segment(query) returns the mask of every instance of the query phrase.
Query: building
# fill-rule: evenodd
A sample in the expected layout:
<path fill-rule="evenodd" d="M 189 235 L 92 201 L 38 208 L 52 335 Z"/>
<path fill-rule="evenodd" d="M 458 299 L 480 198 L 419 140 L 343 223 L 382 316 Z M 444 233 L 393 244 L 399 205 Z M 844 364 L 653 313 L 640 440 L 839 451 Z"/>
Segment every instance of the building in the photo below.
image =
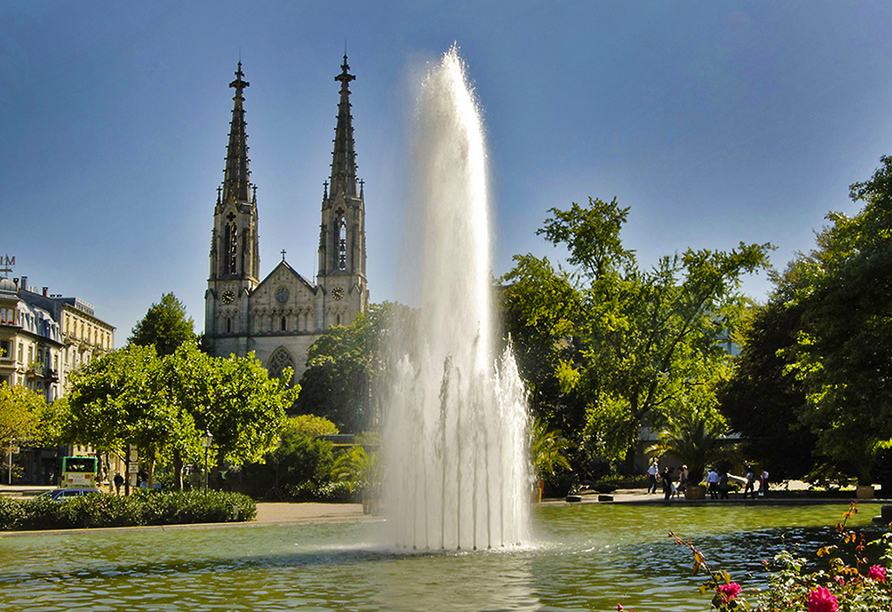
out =
<path fill-rule="evenodd" d="M 69 373 L 79 366 L 87 364 L 100 354 L 113 349 L 115 328 L 96 317 L 92 306 L 77 298 L 50 294 L 47 287 L 38 288 L 29 286 L 27 276 L 19 279 L 0 278 L 0 384 L 6 383 L 12 386 L 24 386 L 43 395 L 49 404 L 67 393 Z M 84 449 L 60 449 L 22 446 L 16 462 L 23 467 L 23 481 L 35 484 L 51 484 L 58 474 L 58 457 L 62 454 L 87 451 Z"/>
<path fill-rule="evenodd" d="M 257 189 L 251 182 L 250 177 L 243 91 L 249 86 L 239 62 L 235 80 L 229 84 L 235 91 L 223 183 L 218 189 L 214 210 L 208 285 L 205 295 L 205 337 L 213 354 L 218 356 L 245 355 L 253 351 L 273 376 L 279 376 L 286 367 L 294 368 L 296 379 L 304 372 L 307 349 L 331 326 L 350 324 L 369 304 L 366 272 L 365 215 L 363 182 L 357 180 L 349 84 L 353 80 L 345 54 L 340 73 L 335 78 L 341 86 L 330 178 L 325 182 L 321 206 L 321 220 L 317 270 L 314 283 L 287 264 L 283 250 L 282 259 L 266 277 L 260 278 Z"/>
<path fill-rule="evenodd" d="M 5 382 L 11 386 L 24 386 L 41 394 L 50 402 L 63 394 L 63 380 L 60 364 L 64 349 L 60 325 L 53 317 L 51 312 L 28 299 L 31 292 L 19 289 L 19 283 L 4 277 L 0 281 L 0 384 Z"/>

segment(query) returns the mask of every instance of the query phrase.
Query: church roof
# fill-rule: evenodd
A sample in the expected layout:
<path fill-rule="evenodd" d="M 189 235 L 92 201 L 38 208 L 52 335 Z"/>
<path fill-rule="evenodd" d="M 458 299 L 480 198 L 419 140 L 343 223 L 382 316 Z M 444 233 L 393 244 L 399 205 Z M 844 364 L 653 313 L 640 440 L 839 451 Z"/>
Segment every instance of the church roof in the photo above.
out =
<path fill-rule="evenodd" d="M 317 291 L 317 286 L 306 279 L 289 265 L 283 257 L 282 261 L 260 282 L 254 290 L 253 293 L 257 292 L 269 281 L 280 274 L 280 270 L 297 278 L 306 288 L 314 293 Z"/>

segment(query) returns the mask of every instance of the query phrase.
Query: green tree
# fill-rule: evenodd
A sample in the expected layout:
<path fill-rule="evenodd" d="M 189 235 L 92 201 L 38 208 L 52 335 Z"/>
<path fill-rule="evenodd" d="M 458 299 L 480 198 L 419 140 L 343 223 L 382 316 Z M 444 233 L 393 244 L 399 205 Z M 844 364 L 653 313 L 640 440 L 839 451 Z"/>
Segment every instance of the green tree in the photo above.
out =
<path fill-rule="evenodd" d="M 573 446 L 567 439 L 563 438 L 560 430 L 549 429 L 548 424 L 543 420 L 536 418 L 531 423 L 530 431 L 531 435 L 530 450 L 534 473 L 538 479 L 544 480 L 552 476 L 560 470 L 572 470 L 571 466 L 566 456 L 566 452 Z"/>
<path fill-rule="evenodd" d="M 203 424 L 213 436 L 213 443 L 218 452 L 218 464 L 225 462 L 234 467 L 238 467 L 246 461 L 259 461 L 267 450 L 277 442 L 280 428 L 286 417 L 285 410 L 294 404 L 300 391 L 300 386 L 289 387 L 287 381 L 291 380 L 291 372 L 288 368 L 282 378 L 270 378 L 266 370 L 252 352 L 245 357 L 234 356 L 227 359 L 215 359 L 219 384 L 214 402 L 203 414 L 194 416 L 199 429 Z"/>
<path fill-rule="evenodd" d="M 587 208 L 574 203 L 568 211 L 553 209 L 540 232 L 553 244 L 566 247 L 571 271 L 556 270 L 545 260 L 528 255 L 515 257 L 516 267 L 506 275 L 509 308 L 520 305 L 521 312 L 512 314 L 515 330 L 522 334 L 528 329 L 550 343 L 548 351 L 553 374 L 538 377 L 554 395 L 547 403 L 551 406 L 573 406 L 573 414 L 564 421 L 573 425 L 580 445 L 596 447 L 602 455 L 615 460 L 625 459 L 627 471 L 632 471 L 638 430 L 644 424 L 659 424 L 687 386 L 713 368 L 723 368 L 727 355 L 717 340 L 735 328 L 743 310 L 743 301 L 738 292 L 741 276 L 766 267 L 769 245 L 743 245 L 729 252 L 687 249 L 682 255 L 665 256 L 650 270 L 639 269 L 633 251 L 624 247 L 620 235 L 630 209 L 590 198 Z"/>
<path fill-rule="evenodd" d="M 269 378 L 266 371 L 255 357 L 212 358 L 200 352 L 193 341 L 179 347 L 170 355 L 158 357 L 153 346 L 132 345 L 103 355 L 72 375 L 69 399 L 70 409 L 64 435 L 69 440 L 91 446 L 101 452 L 123 455 L 129 443 L 135 445 L 148 465 L 150 481 L 157 461 L 174 466 L 176 486 L 181 486 L 180 475 L 184 459 L 200 462 L 203 452 L 202 439 L 206 431 L 212 435 L 215 464 L 237 466 L 246 461 L 257 461 L 276 442 L 286 407 L 293 403 L 300 388 L 288 389 L 282 380 Z"/>
<path fill-rule="evenodd" d="M 802 308 L 802 318 L 794 348 L 787 353 L 791 369 L 804 386 L 806 403 L 799 417 L 817 436 L 819 451 L 865 484 L 871 481 L 870 471 L 875 452 L 892 440 L 892 315 L 888 305 L 892 296 L 892 157 L 881 158 L 882 165 L 869 180 L 851 185 L 850 196 L 856 202 L 864 202 L 864 208 L 852 217 L 837 213 L 828 214 L 829 225 L 817 235 L 817 248 L 793 262 L 778 288 L 776 299 Z"/>
<path fill-rule="evenodd" d="M 31 439 L 36 429 L 39 414 L 46 403 L 42 395 L 23 386 L 11 387 L 5 381 L 0 386 L 0 450 Z"/>
<path fill-rule="evenodd" d="M 146 443 L 157 443 L 159 430 L 155 423 L 155 408 L 159 401 L 158 396 L 160 389 L 158 373 L 159 363 L 154 346 L 138 346 L 134 345 L 106 353 L 70 374 L 71 389 L 69 395 L 70 419 L 66 425 L 64 436 L 72 442 L 88 445 L 100 452 L 124 456 L 128 444 L 137 444 L 137 438 Z"/>
<path fill-rule="evenodd" d="M 649 448 L 647 452 L 660 455 L 666 454 L 676 458 L 688 467 L 688 480 L 690 484 L 697 485 L 702 481 L 707 467 L 729 453 L 729 443 L 725 437 L 727 425 L 721 413 L 713 406 L 692 404 L 670 414 L 659 434 L 659 443 Z"/>
<path fill-rule="evenodd" d="M 804 479 L 814 466 L 813 450 L 816 445 L 816 435 L 798 418 L 806 403 L 803 384 L 788 367 L 788 355 L 797 342 L 798 331 L 801 327 L 802 307 L 778 299 L 771 299 L 766 305 L 752 306 L 740 335 L 741 353 L 735 361 L 732 377 L 719 390 L 720 411 L 727 417 L 732 429 L 742 436 L 741 451 L 748 459 L 769 467 L 772 475 L 776 480 Z"/>
<path fill-rule="evenodd" d="M 142 320 L 136 324 L 128 341 L 129 344 L 143 346 L 154 345 L 158 355 L 164 356 L 172 354 L 180 345 L 196 339 L 193 320 L 187 316 L 185 307 L 172 292 L 162 296 L 160 302 L 151 306 Z"/>
<path fill-rule="evenodd" d="M 338 430 L 332 422 L 324 418 L 311 415 L 302 415 L 285 419 L 280 431 L 280 436 L 277 446 L 266 453 L 263 462 L 249 463 L 244 466 L 244 478 L 253 494 L 269 499 L 289 500 L 295 486 L 306 484 L 317 487 L 328 482 L 335 462 L 332 442 L 322 439 L 321 436 L 338 434 Z"/>
<path fill-rule="evenodd" d="M 376 416 L 372 389 L 387 366 L 385 342 L 394 326 L 406 324 L 411 318 L 411 311 L 407 306 L 386 302 L 379 305 L 373 303 L 365 313 L 360 313 L 350 325 L 333 327 L 308 349 L 307 366 L 300 383 L 302 391 L 295 407 L 296 413 L 321 415 L 333 421 L 342 432 L 355 433 L 374 426 Z"/>

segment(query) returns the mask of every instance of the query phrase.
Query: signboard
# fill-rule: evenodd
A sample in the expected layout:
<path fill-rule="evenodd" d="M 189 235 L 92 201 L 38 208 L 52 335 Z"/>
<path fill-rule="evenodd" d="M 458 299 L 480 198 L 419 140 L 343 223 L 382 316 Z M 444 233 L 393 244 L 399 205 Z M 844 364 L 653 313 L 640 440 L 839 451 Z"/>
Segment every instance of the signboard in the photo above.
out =
<path fill-rule="evenodd" d="M 7 254 L 5 255 L 0 255 L 0 272 L 4 273 L 8 278 L 8 274 L 13 271 L 11 270 L 16 263 L 15 256 L 11 256 Z"/>

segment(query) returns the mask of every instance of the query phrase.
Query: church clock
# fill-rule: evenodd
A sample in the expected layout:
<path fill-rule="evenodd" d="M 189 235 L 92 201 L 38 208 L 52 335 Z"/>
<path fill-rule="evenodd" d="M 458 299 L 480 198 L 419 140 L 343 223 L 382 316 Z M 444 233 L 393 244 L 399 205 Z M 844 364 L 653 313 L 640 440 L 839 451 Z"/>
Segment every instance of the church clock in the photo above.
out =
<path fill-rule="evenodd" d="M 332 291 L 332 295 L 333 299 L 337 300 L 341 300 L 344 297 L 345 293 L 343 288 L 341 287 L 335 287 Z"/>
<path fill-rule="evenodd" d="M 231 304 L 234 302 L 235 296 L 233 292 L 227 289 L 222 295 L 222 302 L 225 304 Z"/>

